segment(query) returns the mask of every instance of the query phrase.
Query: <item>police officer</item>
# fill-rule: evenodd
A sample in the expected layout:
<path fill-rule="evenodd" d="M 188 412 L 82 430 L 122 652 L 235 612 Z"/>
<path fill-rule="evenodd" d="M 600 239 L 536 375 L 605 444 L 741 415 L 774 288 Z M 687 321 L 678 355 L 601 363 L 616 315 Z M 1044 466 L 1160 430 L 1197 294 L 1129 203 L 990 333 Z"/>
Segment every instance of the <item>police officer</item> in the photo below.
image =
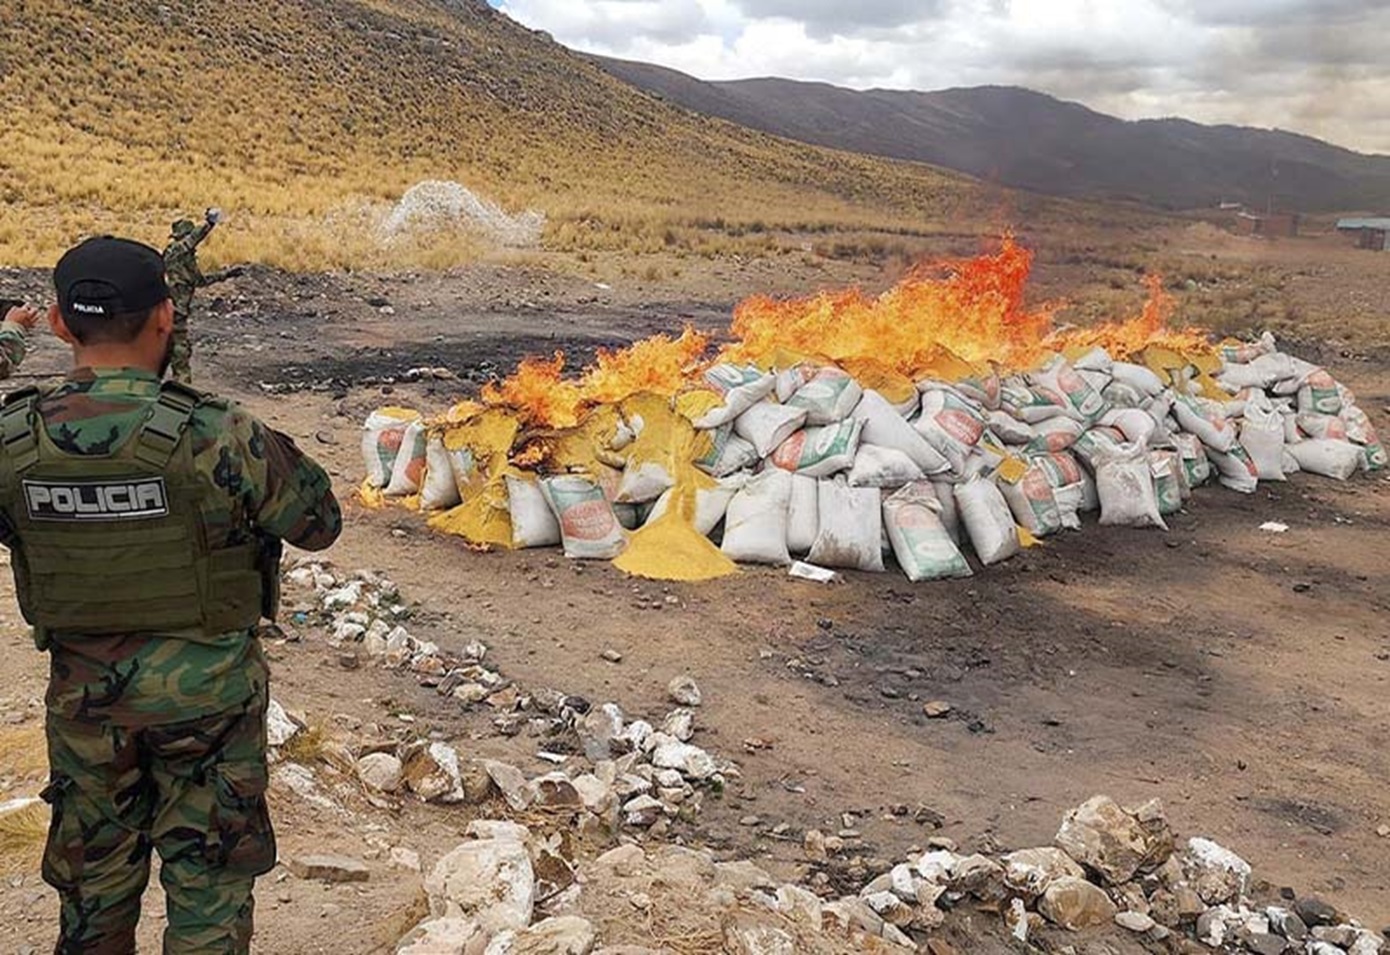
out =
<path fill-rule="evenodd" d="M 214 207 L 206 211 L 203 226 L 195 226 L 191 220 L 182 219 L 172 223 L 171 240 L 164 253 L 167 278 L 174 306 L 174 342 L 171 364 L 172 378 L 186 384 L 191 383 L 191 358 L 193 349 L 190 328 L 194 295 L 199 289 L 242 275 L 244 270 L 237 267 L 209 274 L 202 273 L 197 260 L 198 247 L 221 221 L 222 212 Z"/>
<path fill-rule="evenodd" d="M 35 326 L 41 314 L 39 309 L 26 305 L 22 302 L 13 300 L 0 300 L 0 313 L 4 320 L 0 324 L 0 379 L 7 378 L 16 372 L 26 355 L 28 348 L 27 336 Z"/>
<path fill-rule="evenodd" d="M 52 329 L 74 352 L 75 370 L 57 387 L 13 393 L 0 410 L 0 539 L 11 551 L 18 601 L 40 647 L 51 655 L 47 716 L 52 821 L 43 863 L 43 878 L 60 893 L 61 920 L 57 955 L 130 955 L 154 850 L 167 896 L 166 955 L 247 953 L 252 934 L 253 880 L 275 865 L 276 851 L 266 802 L 268 669 L 253 628 L 275 613 L 281 541 L 314 551 L 329 547 L 341 532 L 341 515 L 325 471 L 291 443 L 236 405 L 161 379 L 171 356 L 174 315 L 160 252 L 132 241 L 96 237 L 67 252 L 53 273 L 58 302 L 48 313 Z"/>

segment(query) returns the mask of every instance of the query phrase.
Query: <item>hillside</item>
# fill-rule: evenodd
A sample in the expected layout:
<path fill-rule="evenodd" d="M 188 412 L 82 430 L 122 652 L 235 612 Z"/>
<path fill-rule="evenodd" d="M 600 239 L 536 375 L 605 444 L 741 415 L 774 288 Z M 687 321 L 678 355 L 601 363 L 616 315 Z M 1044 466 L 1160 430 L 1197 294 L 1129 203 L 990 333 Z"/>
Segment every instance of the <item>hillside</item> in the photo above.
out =
<path fill-rule="evenodd" d="M 1363 155 L 1294 133 L 1227 126 L 1205 126 L 1178 119 L 1127 122 L 1026 89 L 991 87 L 925 93 L 878 90 L 859 92 L 823 84 L 767 79 L 711 83 L 649 64 L 598 58 L 612 74 L 688 109 L 809 143 L 938 165 L 1013 187 L 1061 196 L 1135 200 L 1181 210 L 1237 200 L 1263 209 L 1273 195 L 1278 205 L 1304 211 L 1390 207 L 1390 157 Z"/>
<path fill-rule="evenodd" d="M 107 228 L 161 238 L 170 215 L 220 204 L 232 215 L 214 254 L 296 267 L 391 264 L 447 265 L 468 256 L 455 238 L 423 248 L 381 250 L 369 226 L 411 184 L 427 179 L 456 180 L 513 210 L 538 208 L 550 218 L 545 240 L 552 248 L 716 251 L 780 228 L 921 230 L 966 217 L 994 202 L 976 184 L 939 170 L 792 143 L 666 105 L 612 78 L 588 60 L 494 12 L 480 0 L 117 0 L 7 0 L 0 16 L 0 192 L 9 212 L 0 226 L 0 264 L 43 263 L 80 232 Z M 1024 214 L 1043 204 L 1021 199 Z"/>

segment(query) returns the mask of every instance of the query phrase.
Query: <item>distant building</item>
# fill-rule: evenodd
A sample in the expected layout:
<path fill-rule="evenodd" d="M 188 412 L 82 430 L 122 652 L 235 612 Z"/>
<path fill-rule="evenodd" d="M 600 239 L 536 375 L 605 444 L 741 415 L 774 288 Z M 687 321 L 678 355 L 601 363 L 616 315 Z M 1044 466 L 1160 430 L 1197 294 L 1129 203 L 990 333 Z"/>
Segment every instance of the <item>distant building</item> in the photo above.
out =
<path fill-rule="evenodd" d="M 1239 235 L 1270 237 L 1298 237 L 1302 217 L 1293 213 L 1257 213 L 1242 209 L 1235 214 L 1233 229 Z"/>
<path fill-rule="evenodd" d="M 1390 217 L 1381 217 L 1377 218 L 1348 218 L 1337 221 L 1337 231 L 1355 236 L 1359 248 L 1378 251 L 1390 251 Z"/>

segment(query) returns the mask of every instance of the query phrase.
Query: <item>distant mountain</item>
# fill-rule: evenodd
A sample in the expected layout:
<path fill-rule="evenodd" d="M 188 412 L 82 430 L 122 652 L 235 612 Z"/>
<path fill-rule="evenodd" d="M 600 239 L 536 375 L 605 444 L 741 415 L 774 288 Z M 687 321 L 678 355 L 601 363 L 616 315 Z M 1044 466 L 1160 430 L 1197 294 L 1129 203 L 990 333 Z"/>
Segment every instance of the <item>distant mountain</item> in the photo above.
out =
<path fill-rule="evenodd" d="M 1270 202 L 1291 211 L 1316 211 L 1390 208 L 1390 157 L 1364 155 L 1296 133 L 1229 126 L 1206 126 L 1180 119 L 1125 121 L 1030 90 L 1006 87 L 984 87 L 933 92 L 855 91 L 824 84 L 775 79 L 708 82 L 656 65 L 596 57 L 598 64 L 618 78 L 687 109 L 807 143 L 942 166 L 1005 185 L 1057 196 L 1135 200 L 1170 209 L 1199 208 L 1229 200 L 1263 208 Z"/>

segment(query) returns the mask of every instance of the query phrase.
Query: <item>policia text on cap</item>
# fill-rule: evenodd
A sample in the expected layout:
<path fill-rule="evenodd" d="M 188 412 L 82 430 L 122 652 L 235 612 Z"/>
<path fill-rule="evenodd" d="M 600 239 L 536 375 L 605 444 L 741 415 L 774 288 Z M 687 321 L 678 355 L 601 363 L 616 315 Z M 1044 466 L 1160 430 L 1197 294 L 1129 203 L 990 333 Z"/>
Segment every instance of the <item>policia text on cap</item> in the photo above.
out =
<path fill-rule="evenodd" d="M 67 252 L 53 273 L 58 303 L 48 314 L 54 333 L 73 348 L 74 369 L 60 385 L 11 393 L 0 410 L 0 540 L 10 549 L 19 605 L 51 661 L 46 724 L 51 776 L 43 797 L 52 805 L 52 822 L 43 862 L 43 878 L 60 893 L 59 955 L 131 955 L 152 853 L 160 853 L 168 909 L 163 951 L 175 955 L 248 953 L 252 929 L 254 879 L 274 866 L 276 851 L 267 805 L 266 725 L 269 671 L 254 633 L 259 622 L 276 614 L 281 543 L 321 551 L 339 536 L 342 518 L 325 471 L 294 445 L 236 405 L 161 379 L 169 361 L 174 318 L 160 253 L 132 241 L 99 237 Z"/>

